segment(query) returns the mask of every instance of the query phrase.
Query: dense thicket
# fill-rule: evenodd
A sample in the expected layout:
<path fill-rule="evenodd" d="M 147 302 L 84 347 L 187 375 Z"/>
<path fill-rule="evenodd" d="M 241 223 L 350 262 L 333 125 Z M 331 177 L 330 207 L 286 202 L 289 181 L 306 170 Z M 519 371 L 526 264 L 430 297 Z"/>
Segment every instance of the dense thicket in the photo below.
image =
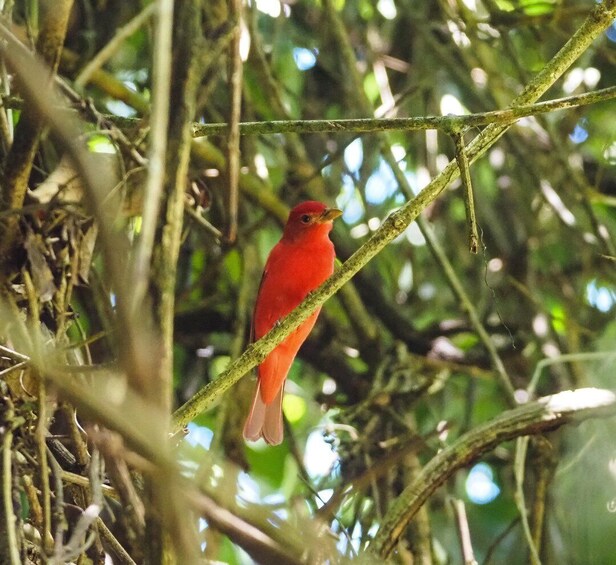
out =
<path fill-rule="evenodd" d="M 470 0 L 429 2 L 402 0 L 148 2 L 38 0 L 1 3 L 0 214 L 0 422 L 1 452 L 0 562 L 104 563 L 106 553 L 115 563 L 219 561 L 285 563 L 391 559 L 395 562 L 606 563 L 614 556 L 610 537 L 615 517 L 613 420 L 616 404 L 613 393 L 616 234 L 615 2 Z M 221 394 L 258 361 L 250 352 L 244 365 L 231 365 L 250 343 L 250 318 L 263 264 L 293 204 L 317 199 L 344 210 L 332 235 L 341 262 L 355 255 L 338 279 L 362 267 L 328 302 L 291 371 L 285 400 L 286 440 L 279 448 L 244 443 L 241 432 L 255 382 L 249 375 Z M 431 120 L 401 123 L 389 119 L 431 116 Z M 460 180 L 456 163 L 470 167 L 465 183 Z M 481 115 L 513 104 L 522 110 Z"/>

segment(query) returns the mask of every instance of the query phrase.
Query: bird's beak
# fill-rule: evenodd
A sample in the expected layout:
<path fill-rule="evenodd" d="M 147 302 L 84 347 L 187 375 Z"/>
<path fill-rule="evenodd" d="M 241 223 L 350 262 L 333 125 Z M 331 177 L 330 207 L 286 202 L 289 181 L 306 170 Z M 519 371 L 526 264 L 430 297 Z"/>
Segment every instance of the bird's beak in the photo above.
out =
<path fill-rule="evenodd" d="M 343 212 L 341 210 L 334 208 L 328 208 L 317 218 L 320 223 L 330 222 L 342 215 Z"/>

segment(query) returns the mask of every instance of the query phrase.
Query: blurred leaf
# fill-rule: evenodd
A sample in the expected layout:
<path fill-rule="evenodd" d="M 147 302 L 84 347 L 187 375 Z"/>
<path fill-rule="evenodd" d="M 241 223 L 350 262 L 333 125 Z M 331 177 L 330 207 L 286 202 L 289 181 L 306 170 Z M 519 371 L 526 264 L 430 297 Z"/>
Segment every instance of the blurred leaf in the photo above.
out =
<path fill-rule="evenodd" d="M 541 16 L 546 14 L 553 13 L 557 6 L 557 2 L 543 1 L 538 1 L 530 0 L 522 3 L 521 7 L 524 13 L 530 16 Z"/>
<path fill-rule="evenodd" d="M 36 296 L 42 303 L 51 300 L 57 289 L 53 279 L 53 275 L 45 257 L 46 248 L 41 237 L 29 231 L 25 243 L 25 248 L 27 252 L 31 270 L 32 280 L 36 292 Z"/>

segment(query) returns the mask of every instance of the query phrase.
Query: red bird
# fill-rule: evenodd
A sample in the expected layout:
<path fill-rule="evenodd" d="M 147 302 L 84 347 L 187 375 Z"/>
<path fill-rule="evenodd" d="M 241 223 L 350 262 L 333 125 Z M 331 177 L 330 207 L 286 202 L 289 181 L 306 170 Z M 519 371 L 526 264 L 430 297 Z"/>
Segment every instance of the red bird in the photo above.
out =
<path fill-rule="evenodd" d="M 307 201 L 296 206 L 290 213 L 281 239 L 272 250 L 266 263 L 254 310 L 253 321 L 253 339 L 257 340 L 267 333 L 275 324 L 294 309 L 312 291 L 319 287 L 334 271 L 335 249 L 328 236 L 333 226 L 333 220 L 341 215 L 341 211 L 316 201 Z M 262 437 L 270 445 L 279 445 L 283 438 L 282 405 L 284 383 L 295 356 L 316 322 L 320 309 L 318 309 L 268 355 L 258 368 L 258 380 L 251 410 L 245 425 L 243 434 L 245 439 L 255 441 Z"/>

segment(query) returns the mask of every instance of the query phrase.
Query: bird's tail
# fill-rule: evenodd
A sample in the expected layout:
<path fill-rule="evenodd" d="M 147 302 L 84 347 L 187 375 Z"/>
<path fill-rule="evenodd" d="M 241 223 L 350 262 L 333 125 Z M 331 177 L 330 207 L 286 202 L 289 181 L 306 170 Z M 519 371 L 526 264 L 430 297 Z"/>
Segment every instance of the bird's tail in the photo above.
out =
<path fill-rule="evenodd" d="M 260 390 L 260 385 L 258 381 L 251 409 L 244 427 L 243 435 L 246 440 L 257 441 L 261 436 L 269 445 L 277 445 L 281 443 L 283 438 L 282 403 L 284 384 L 280 388 L 276 396 L 272 402 L 267 404 L 262 400 Z"/>

